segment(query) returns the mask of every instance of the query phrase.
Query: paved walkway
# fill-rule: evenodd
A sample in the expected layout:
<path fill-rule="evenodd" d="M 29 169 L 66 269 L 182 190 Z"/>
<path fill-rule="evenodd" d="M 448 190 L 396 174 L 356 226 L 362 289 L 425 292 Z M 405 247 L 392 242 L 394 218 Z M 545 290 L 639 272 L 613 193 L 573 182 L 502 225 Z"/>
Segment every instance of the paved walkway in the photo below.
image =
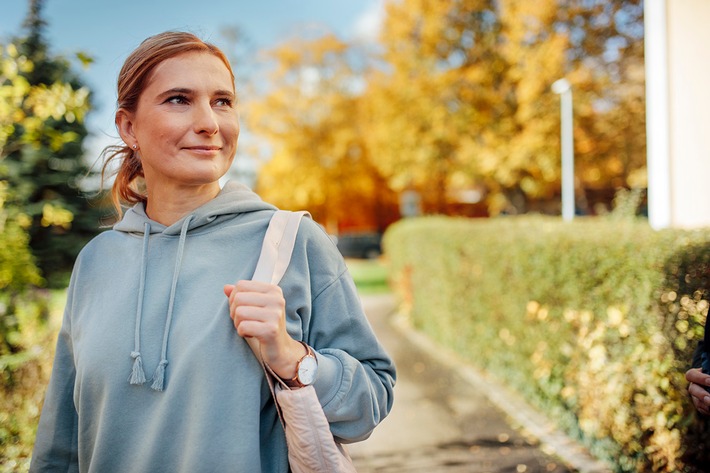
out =
<path fill-rule="evenodd" d="M 522 404 L 511 401 L 510 395 L 502 391 L 467 368 L 419 335 L 396 322 L 394 298 L 390 295 L 362 297 L 366 312 L 380 339 L 394 359 L 399 371 L 393 410 L 368 440 L 348 446 L 359 473 L 473 472 L 559 473 L 578 472 L 588 473 L 609 471 L 592 459 L 576 445 L 550 428 L 548 422 Z M 512 417 L 510 411 L 519 412 Z"/>

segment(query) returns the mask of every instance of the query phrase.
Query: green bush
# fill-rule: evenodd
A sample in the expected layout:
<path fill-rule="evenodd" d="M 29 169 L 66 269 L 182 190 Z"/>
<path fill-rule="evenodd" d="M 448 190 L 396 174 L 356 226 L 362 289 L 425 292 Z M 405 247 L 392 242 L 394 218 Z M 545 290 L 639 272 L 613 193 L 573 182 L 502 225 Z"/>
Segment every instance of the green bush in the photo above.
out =
<path fill-rule="evenodd" d="M 710 231 L 653 231 L 644 221 L 592 218 L 566 223 L 554 218 L 525 216 L 483 220 L 431 217 L 400 221 L 388 229 L 383 242 L 393 284 L 414 326 L 454 350 L 526 397 L 531 403 L 559 422 L 560 427 L 586 444 L 595 455 L 614 464 L 618 471 L 688 471 L 705 461 L 702 451 L 709 441 L 702 420 L 695 419 L 684 378 L 708 311 L 710 269 Z"/>
<path fill-rule="evenodd" d="M 29 249 L 29 237 L 26 230 L 27 217 L 16 209 L 6 206 L 4 201 L 6 186 L 0 181 L 0 470 L 5 471 L 26 471 L 33 443 L 43 395 L 49 377 L 51 362 L 52 333 L 47 323 L 48 309 L 47 293 L 36 288 L 42 281 Z"/>
<path fill-rule="evenodd" d="M 0 357 L 0 471 L 24 472 L 28 470 L 29 463 L 46 386 L 50 377 L 56 331 L 56 325 L 47 324 L 41 314 L 47 311 L 47 302 L 46 294 L 27 296 L 24 301 L 18 305 L 16 313 L 19 320 L 20 329 L 17 333 L 16 342 L 23 348 L 12 354 Z"/>

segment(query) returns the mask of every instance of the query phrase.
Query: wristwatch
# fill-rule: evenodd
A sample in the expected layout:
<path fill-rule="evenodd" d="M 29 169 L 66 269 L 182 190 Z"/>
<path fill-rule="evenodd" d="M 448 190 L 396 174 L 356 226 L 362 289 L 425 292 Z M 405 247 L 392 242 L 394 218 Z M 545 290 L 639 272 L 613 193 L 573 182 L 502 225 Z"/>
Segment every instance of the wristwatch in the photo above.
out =
<path fill-rule="evenodd" d="M 305 342 L 301 341 L 299 342 L 306 348 L 307 352 L 298 362 L 296 375 L 291 380 L 285 380 L 286 385 L 290 387 L 304 387 L 313 384 L 316 378 L 318 365 L 317 359 L 311 348 Z"/>

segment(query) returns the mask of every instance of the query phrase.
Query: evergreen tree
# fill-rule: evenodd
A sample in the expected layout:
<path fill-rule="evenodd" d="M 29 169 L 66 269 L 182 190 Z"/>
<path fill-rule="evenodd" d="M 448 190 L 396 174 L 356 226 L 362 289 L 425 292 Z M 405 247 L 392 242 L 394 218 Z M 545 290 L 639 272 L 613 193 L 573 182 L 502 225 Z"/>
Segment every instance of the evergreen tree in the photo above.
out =
<path fill-rule="evenodd" d="M 89 169 L 84 159 L 82 144 L 88 132 L 82 120 L 72 113 L 54 115 L 44 120 L 41 126 L 29 140 L 23 128 L 18 126 L 8 143 L 5 161 L 12 190 L 10 196 L 33 221 L 29 227 L 30 245 L 39 267 L 50 286 L 59 286 L 63 284 L 76 256 L 83 245 L 97 233 L 101 216 L 104 212 L 94 203 L 80 187 L 81 180 L 87 176 Z M 50 88 L 60 84 L 68 84 L 73 91 L 85 90 L 84 100 L 88 91 L 77 74 L 72 71 L 71 64 L 66 58 L 50 54 L 44 34 L 46 23 L 42 16 L 43 0 L 30 0 L 29 12 L 24 25 L 24 36 L 17 38 L 13 41 L 19 53 L 35 66 L 21 74 L 32 87 Z M 33 115 L 26 102 L 22 105 L 27 115 Z"/>
<path fill-rule="evenodd" d="M 32 86 L 23 74 L 31 72 L 34 66 L 30 60 L 19 52 L 15 44 L 0 43 L 0 409 L 3 419 L 0 429 L 0 464 L 9 468 L 15 464 L 13 471 L 27 471 L 42 400 L 43 388 L 48 381 L 51 368 L 51 350 L 38 350 L 38 346 L 50 346 L 57 335 L 45 322 L 48 314 L 48 300 L 46 292 L 35 290 L 43 282 L 30 249 L 28 229 L 32 221 L 18 202 L 18 179 L 11 178 L 9 170 L 17 171 L 17 161 L 10 163 L 6 157 L 31 144 L 40 142 L 46 134 L 46 121 L 51 117 L 72 116 L 74 120 L 81 120 L 88 109 L 86 89 L 73 90 L 69 84 L 60 82 Z"/>

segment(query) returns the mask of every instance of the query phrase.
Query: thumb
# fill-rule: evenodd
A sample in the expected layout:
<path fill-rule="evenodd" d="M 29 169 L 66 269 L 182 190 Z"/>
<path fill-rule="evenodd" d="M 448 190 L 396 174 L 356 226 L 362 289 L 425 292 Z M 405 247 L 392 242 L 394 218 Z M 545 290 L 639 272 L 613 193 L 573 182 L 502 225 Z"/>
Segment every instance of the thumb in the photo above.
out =
<path fill-rule="evenodd" d="M 228 297 L 230 296 L 235 287 L 235 285 L 231 284 L 225 284 L 223 288 L 224 294 Z"/>

